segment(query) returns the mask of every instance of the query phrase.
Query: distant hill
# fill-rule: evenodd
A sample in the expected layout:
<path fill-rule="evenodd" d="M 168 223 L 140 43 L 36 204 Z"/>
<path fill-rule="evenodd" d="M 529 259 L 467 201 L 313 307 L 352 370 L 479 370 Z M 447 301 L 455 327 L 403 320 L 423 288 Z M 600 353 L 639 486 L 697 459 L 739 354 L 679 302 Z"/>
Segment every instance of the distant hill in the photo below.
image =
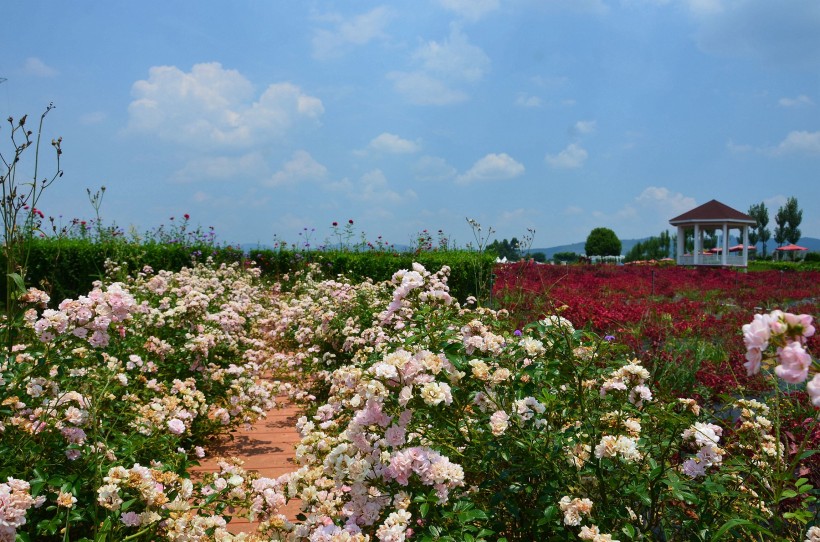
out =
<path fill-rule="evenodd" d="M 585 242 L 578 242 L 572 244 L 556 246 L 547 248 L 533 248 L 528 251 L 531 253 L 541 252 L 546 255 L 547 259 L 551 259 L 556 253 L 563 252 L 573 252 L 579 254 L 584 254 L 584 250 Z M 807 248 L 811 251 L 815 251 L 820 252 L 820 238 L 804 237 L 796 244 Z M 639 242 L 646 241 L 649 237 L 638 239 L 622 239 L 622 254 L 626 254 Z M 771 254 L 778 246 L 775 242 L 770 240 L 767 244 L 767 254 Z"/>

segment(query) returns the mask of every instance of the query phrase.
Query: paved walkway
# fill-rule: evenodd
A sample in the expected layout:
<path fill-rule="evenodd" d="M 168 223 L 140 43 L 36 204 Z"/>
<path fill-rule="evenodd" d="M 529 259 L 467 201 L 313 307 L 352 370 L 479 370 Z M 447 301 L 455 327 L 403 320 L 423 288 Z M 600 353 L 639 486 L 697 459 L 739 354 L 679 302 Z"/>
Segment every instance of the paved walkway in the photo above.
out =
<path fill-rule="evenodd" d="M 249 471 L 255 471 L 264 477 L 274 478 L 295 470 L 294 453 L 295 445 L 300 441 L 295 426 L 300 412 L 294 405 L 286 404 L 285 408 L 277 408 L 269 412 L 266 418 L 261 419 L 248 429 L 243 427 L 223 437 L 217 442 L 206 447 L 206 456 L 200 466 L 191 469 L 192 474 L 218 471 L 216 460 L 220 457 L 238 457 L 244 461 L 243 468 Z M 233 533 L 255 531 L 255 524 L 250 524 L 245 518 L 237 518 L 229 523 L 229 531 Z M 298 502 L 292 500 L 282 512 L 293 521 L 299 511 Z M 277 401 L 287 401 L 283 397 Z"/>

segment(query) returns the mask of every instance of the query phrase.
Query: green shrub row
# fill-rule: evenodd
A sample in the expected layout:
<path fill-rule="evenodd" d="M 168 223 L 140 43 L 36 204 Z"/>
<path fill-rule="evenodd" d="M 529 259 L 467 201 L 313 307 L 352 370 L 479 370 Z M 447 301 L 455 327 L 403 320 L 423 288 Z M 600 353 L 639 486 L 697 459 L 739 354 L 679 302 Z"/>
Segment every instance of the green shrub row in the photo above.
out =
<path fill-rule="evenodd" d="M 364 281 L 369 278 L 376 282 L 390 279 L 395 272 L 401 269 L 409 269 L 416 261 L 428 269 L 438 269 L 445 265 L 451 268 L 448 284 L 452 295 L 462 301 L 471 295 L 481 298 L 487 295 L 491 286 L 491 280 L 495 258 L 493 254 L 464 250 L 404 252 L 369 251 L 365 252 L 345 251 L 318 251 L 310 252 L 283 250 L 251 250 L 247 256 L 262 269 L 263 276 L 270 276 L 278 278 L 301 268 L 310 263 L 317 263 L 325 277 L 334 277 L 340 274 L 348 276 L 354 281 Z"/>
<path fill-rule="evenodd" d="M 344 274 L 359 282 L 370 278 L 375 281 L 388 280 L 397 270 L 410 268 L 415 261 L 430 269 L 438 269 L 445 265 L 451 268 L 449 283 L 452 295 L 463 301 L 468 296 L 482 297 L 489 291 L 494 259 L 492 255 L 463 250 L 419 252 L 378 252 L 265 250 L 253 250 L 247 255 L 240 249 L 228 246 L 216 247 L 209 245 L 196 246 L 181 244 L 113 242 L 100 243 L 82 239 L 46 239 L 33 239 L 27 265 L 26 285 L 40 288 L 47 292 L 55 303 L 68 298 L 76 298 L 90 291 L 93 282 L 104 276 L 106 259 L 116 263 L 126 272 L 139 272 L 145 266 L 174 272 L 210 257 L 217 263 L 231 263 L 245 259 L 255 262 L 261 268 L 263 276 L 277 280 L 312 263 L 318 264 L 325 277 L 333 277 Z M 0 264 L 5 265 L 4 256 L 0 253 Z M 6 288 L 6 281 L 0 281 L 0 288 Z"/>
<path fill-rule="evenodd" d="M 230 247 L 215 248 L 208 245 L 197 246 L 154 243 L 139 243 L 119 242 L 95 243 L 89 239 L 32 239 L 28 256 L 25 282 L 27 287 L 33 286 L 45 290 L 55 302 L 84 295 L 92 289 L 92 283 L 104 276 L 106 259 L 115 262 L 125 271 L 138 272 L 148 265 L 155 270 L 178 271 L 182 268 L 191 266 L 197 260 L 202 261 L 209 257 L 220 263 L 241 261 L 243 255 L 240 250 Z M 0 253 L 0 261 L 5 267 L 5 255 Z M 6 281 L 0 281 L 0 288 L 6 288 Z"/>

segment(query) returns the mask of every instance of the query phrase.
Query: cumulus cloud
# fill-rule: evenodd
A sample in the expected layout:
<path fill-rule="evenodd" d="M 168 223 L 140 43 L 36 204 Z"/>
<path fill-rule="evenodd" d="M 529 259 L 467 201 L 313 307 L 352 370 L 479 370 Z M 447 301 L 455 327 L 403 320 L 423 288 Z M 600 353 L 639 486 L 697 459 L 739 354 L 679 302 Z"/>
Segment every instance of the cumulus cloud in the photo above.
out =
<path fill-rule="evenodd" d="M 649 186 L 635 199 L 636 203 L 645 209 L 651 209 L 656 210 L 663 215 L 668 215 L 669 219 L 673 218 L 696 207 L 696 202 L 694 198 L 686 196 L 680 193 L 673 192 L 664 187 Z"/>
<path fill-rule="evenodd" d="M 324 111 L 322 101 L 305 93 L 293 83 L 278 83 L 268 86 L 258 98 L 254 96 L 254 86 L 236 70 L 225 69 L 218 63 L 195 64 L 190 72 L 185 72 L 174 66 L 159 66 L 150 68 L 148 79 L 135 82 L 132 87 L 133 100 L 128 107 L 129 117 L 128 128 L 131 132 L 149 134 L 160 139 L 204 150 L 219 147 L 245 148 L 282 137 L 296 124 L 305 121 L 317 121 Z"/>
<path fill-rule="evenodd" d="M 306 151 L 302 150 L 295 151 L 290 160 L 265 183 L 268 186 L 277 186 L 296 183 L 303 181 L 319 180 L 324 178 L 327 174 L 327 168 L 318 162 Z"/>
<path fill-rule="evenodd" d="M 348 187 L 352 198 L 362 201 L 375 204 L 396 204 L 417 199 L 417 194 L 413 191 L 408 189 L 401 193 L 391 189 L 388 181 L 381 169 L 374 169 L 364 174 L 356 184 L 348 183 Z"/>
<path fill-rule="evenodd" d="M 23 68 L 23 72 L 27 75 L 38 77 L 55 77 L 59 72 L 46 64 L 40 59 L 36 57 L 30 57 L 25 60 Z"/>
<path fill-rule="evenodd" d="M 455 13 L 459 16 L 472 21 L 477 21 L 487 14 L 498 9 L 500 5 L 499 0 L 439 0 L 439 4 L 444 8 Z"/>
<path fill-rule="evenodd" d="M 786 97 L 782 98 L 778 101 L 778 105 L 782 107 L 791 107 L 810 106 L 815 104 L 808 96 L 802 94 L 794 98 L 790 98 Z"/>
<path fill-rule="evenodd" d="M 424 105 L 446 105 L 466 100 L 469 96 L 457 87 L 466 83 L 474 83 L 482 79 L 489 69 L 491 63 L 489 58 L 480 47 L 473 45 L 457 25 L 452 25 L 449 37 L 441 42 L 431 40 L 420 45 L 412 55 L 412 61 L 418 68 L 411 71 L 391 71 L 387 78 L 393 81 L 395 90 L 413 103 Z"/>
<path fill-rule="evenodd" d="M 787 136 L 778 146 L 771 151 L 773 155 L 799 154 L 820 155 L 820 131 L 815 132 L 801 131 L 792 131 Z"/>
<path fill-rule="evenodd" d="M 460 184 L 467 184 L 480 181 L 510 180 L 523 174 L 525 170 L 524 166 L 505 153 L 497 154 L 491 153 L 478 160 L 468 171 L 460 175 L 456 178 L 456 182 Z"/>
<path fill-rule="evenodd" d="M 397 135 L 385 132 L 373 139 L 369 144 L 369 148 L 381 152 L 399 154 L 408 154 L 417 152 L 420 149 L 418 144 L 409 140 L 401 138 Z"/>
<path fill-rule="evenodd" d="M 481 48 L 470 43 L 466 35 L 454 24 L 449 37 L 442 42 L 430 41 L 420 46 L 414 54 L 414 59 L 419 60 L 424 71 L 440 76 L 472 82 L 480 80 L 488 70 L 490 65 L 490 59 Z"/>
<path fill-rule="evenodd" d="M 565 149 L 554 155 L 548 154 L 545 159 L 551 167 L 559 169 L 573 169 L 580 168 L 584 163 L 588 157 L 588 152 L 576 142 L 568 145 Z"/>
<path fill-rule="evenodd" d="M 376 39 L 381 39 L 387 37 L 385 28 L 393 17 L 391 10 L 385 6 L 379 6 L 363 14 L 347 18 L 337 14 L 327 15 L 321 18 L 325 22 L 330 23 L 331 28 L 316 29 L 312 41 L 314 58 L 327 59 L 342 55 L 352 46 L 359 46 L 364 45 Z"/>
<path fill-rule="evenodd" d="M 413 170 L 416 178 L 425 181 L 445 181 L 453 178 L 457 175 L 457 170 L 445 160 L 441 157 L 427 156 L 423 156 L 415 164 Z"/>
<path fill-rule="evenodd" d="M 177 182 L 218 181 L 232 181 L 238 179 L 263 175 L 267 172 L 267 166 L 264 159 L 260 153 L 255 152 L 236 157 L 222 156 L 208 156 L 189 161 L 184 167 L 173 174 L 171 179 Z"/>

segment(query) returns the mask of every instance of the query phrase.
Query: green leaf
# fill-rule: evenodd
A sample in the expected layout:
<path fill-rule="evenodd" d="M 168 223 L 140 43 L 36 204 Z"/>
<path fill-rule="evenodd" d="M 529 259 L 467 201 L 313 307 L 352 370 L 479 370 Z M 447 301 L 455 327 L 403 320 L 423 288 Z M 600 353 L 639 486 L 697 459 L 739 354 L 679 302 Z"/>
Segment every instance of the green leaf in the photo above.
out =
<path fill-rule="evenodd" d="M 9 276 L 15 284 L 20 294 L 21 293 L 25 293 L 26 290 L 23 278 L 19 273 L 11 273 L 7 275 Z"/>
<path fill-rule="evenodd" d="M 427 502 L 423 502 L 425 503 L 422 503 L 419 509 L 421 517 L 424 518 L 427 516 L 429 509 L 429 503 Z"/>
<path fill-rule="evenodd" d="M 635 534 L 635 530 L 633 526 L 631 524 L 627 524 L 622 528 L 622 532 L 630 538 L 628 539 L 634 539 Z"/>
<path fill-rule="evenodd" d="M 740 526 L 744 526 L 768 535 L 768 536 L 775 537 L 772 533 L 762 527 L 751 521 L 740 518 L 733 518 L 724 523 L 712 537 L 710 541 L 715 542 L 721 539 L 727 532 L 736 527 Z"/>

